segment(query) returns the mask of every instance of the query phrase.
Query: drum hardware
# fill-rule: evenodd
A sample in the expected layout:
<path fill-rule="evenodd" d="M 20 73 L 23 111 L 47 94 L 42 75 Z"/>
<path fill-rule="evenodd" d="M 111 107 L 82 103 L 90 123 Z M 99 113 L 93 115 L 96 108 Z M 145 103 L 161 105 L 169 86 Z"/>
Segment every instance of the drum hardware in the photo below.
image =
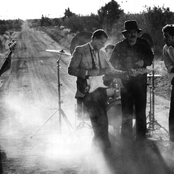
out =
<path fill-rule="evenodd" d="M 118 84 L 117 79 L 115 79 L 111 82 L 110 87 L 111 88 L 115 89 L 114 90 L 114 95 L 110 97 L 107 99 L 107 103 L 106 103 L 108 107 L 111 103 L 118 101 L 120 101 L 121 97 L 120 90 L 120 86 Z"/>
<path fill-rule="evenodd" d="M 75 113 L 76 115 L 75 120 L 75 124 L 76 126 L 77 118 L 81 121 L 80 122 L 76 127 L 76 130 L 86 127 L 88 128 L 92 128 L 90 127 L 92 126 L 85 121 L 87 119 L 89 119 L 85 113 L 85 111 L 83 102 L 82 101 L 80 108 L 81 106 L 81 112 L 79 113 L 77 108 L 77 104 L 76 106 Z"/>
<path fill-rule="evenodd" d="M 149 100 L 150 106 L 149 113 L 147 117 L 149 120 L 148 124 L 147 122 L 148 127 L 147 130 L 148 128 L 148 133 L 151 137 L 153 133 L 153 132 L 158 129 L 154 128 L 156 127 L 164 129 L 168 134 L 168 130 L 164 128 L 164 127 L 159 124 L 155 118 L 155 86 L 154 81 L 155 83 L 155 78 L 159 78 L 162 76 L 159 74 L 155 74 L 154 69 L 154 63 L 153 61 L 152 68 L 152 73 L 148 74 L 147 76 L 149 84 L 147 84 L 149 87 Z"/>
<path fill-rule="evenodd" d="M 63 52 L 65 51 L 63 50 L 56 50 L 48 49 L 45 51 L 50 52 L 57 53 L 61 55 L 59 56 L 63 55 L 67 56 L 71 56 L 71 54 Z"/>
<path fill-rule="evenodd" d="M 60 82 L 60 61 L 62 57 L 62 55 L 70 56 L 69 55 L 69 54 L 64 52 L 64 50 L 59 51 L 55 50 L 47 50 L 45 51 L 58 53 L 57 68 L 58 85 L 58 108 L 45 122 L 30 138 L 33 138 L 34 134 L 35 136 L 37 132 L 57 113 L 58 110 L 59 116 L 59 133 L 63 132 L 62 131 L 62 118 L 63 118 L 65 122 L 66 122 L 69 127 L 69 128 L 73 129 L 72 125 L 71 124 L 66 115 L 61 107 L 61 105 L 63 102 L 61 99 L 61 91 L 60 89 L 62 85 Z"/>
<path fill-rule="evenodd" d="M 117 91 L 115 91 L 115 93 L 113 97 L 110 97 L 108 98 L 106 104 L 108 108 L 112 103 L 117 102 L 119 103 L 121 101 L 121 97 L 119 96 L 118 95 Z"/>

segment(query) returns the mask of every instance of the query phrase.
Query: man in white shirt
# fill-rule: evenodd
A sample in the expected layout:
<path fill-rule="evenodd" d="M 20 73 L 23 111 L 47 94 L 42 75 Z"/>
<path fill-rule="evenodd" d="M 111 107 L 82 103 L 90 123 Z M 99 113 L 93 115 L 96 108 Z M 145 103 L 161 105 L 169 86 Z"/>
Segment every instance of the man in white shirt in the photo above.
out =
<path fill-rule="evenodd" d="M 174 73 L 174 24 L 168 24 L 162 28 L 163 35 L 165 43 L 164 47 L 163 48 L 163 56 L 165 65 L 169 73 Z M 171 99 L 170 105 L 169 118 L 169 131 L 170 141 L 174 142 L 174 85 L 174 77 L 171 82 L 172 86 Z"/>

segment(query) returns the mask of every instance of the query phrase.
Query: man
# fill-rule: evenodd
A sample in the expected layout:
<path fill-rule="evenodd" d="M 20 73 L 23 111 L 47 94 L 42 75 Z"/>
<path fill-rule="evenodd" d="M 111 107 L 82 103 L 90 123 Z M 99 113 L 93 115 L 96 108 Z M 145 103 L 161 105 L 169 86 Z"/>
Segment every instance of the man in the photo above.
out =
<path fill-rule="evenodd" d="M 94 92 L 89 92 L 90 88 L 88 84 L 90 78 L 102 75 L 111 71 L 110 67 L 107 60 L 107 56 L 105 51 L 100 48 L 104 47 L 104 46 L 108 39 L 108 36 L 104 30 L 100 29 L 94 31 L 91 38 L 91 41 L 83 45 L 76 47 L 72 55 L 72 58 L 68 70 L 69 74 L 77 77 L 77 91 L 75 97 L 83 103 L 91 121 L 92 126 L 94 133 L 93 144 L 98 147 L 104 151 L 111 147 L 110 141 L 108 135 L 108 121 L 106 111 L 106 106 L 107 96 L 110 96 L 114 94 L 114 90 L 112 89 L 103 88 L 99 87 Z"/>
<path fill-rule="evenodd" d="M 125 80 L 122 80 L 121 96 L 122 110 L 122 119 L 121 134 L 124 139 L 133 141 L 133 124 L 132 122 L 133 118 L 133 114 L 135 111 L 136 127 L 136 140 L 142 140 L 146 138 L 146 103 L 147 81 L 147 75 L 146 66 L 151 66 L 153 59 L 153 54 L 149 45 L 147 41 L 138 37 L 142 30 L 138 28 L 137 22 L 133 20 L 129 20 L 124 23 L 125 28 L 122 32 L 124 39 L 116 44 L 111 56 L 110 61 L 114 68 L 120 70 L 127 71 L 129 78 Z"/>
<path fill-rule="evenodd" d="M 165 44 L 163 48 L 163 56 L 165 65 L 169 73 L 174 73 L 174 25 L 170 24 L 168 24 L 162 28 L 163 35 Z M 172 86 L 171 97 L 170 107 L 169 116 L 169 133 L 170 141 L 173 142 L 174 142 L 174 86 L 173 88 L 174 82 L 174 77 L 171 82 Z"/>

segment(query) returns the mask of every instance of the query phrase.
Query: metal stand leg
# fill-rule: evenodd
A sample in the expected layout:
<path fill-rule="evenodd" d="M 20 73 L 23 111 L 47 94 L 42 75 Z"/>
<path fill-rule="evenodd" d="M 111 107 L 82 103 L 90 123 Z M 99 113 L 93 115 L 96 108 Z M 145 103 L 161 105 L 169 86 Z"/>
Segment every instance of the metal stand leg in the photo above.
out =
<path fill-rule="evenodd" d="M 153 72 L 152 70 L 152 74 L 149 75 L 149 84 L 150 94 L 149 92 L 150 98 L 150 108 L 148 118 L 149 118 L 149 122 L 147 124 L 149 125 L 148 130 L 149 130 L 149 134 L 151 137 L 156 129 L 157 131 L 156 127 L 157 125 L 158 129 L 162 128 L 163 129 L 168 133 L 167 129 L 166 129 L 157 122 L 157 120 L 155 120 L 155 87 L 154 82 L 155 78 L 154 69 L 154 62 L 153 62 L 152 66 Z M 159 77 L 161 76 L 156 76 Z"/>
<path fill-rule="evenodd" d="M 80 129 L 85 127 L 86 125 L 87 128 L 91 128 L 90 123 L 89 125 L 86 121 L 85 123 L 85 116 L 84 105 L 82 101 L 82 110 L 80 118 L 81 116 L 81 122 L 79 124 L 76 128 L 76 129 Z M 76 113 L 78 114 L 77 111 Z M 77 116 L 76 117 L 77 119 Z"/>

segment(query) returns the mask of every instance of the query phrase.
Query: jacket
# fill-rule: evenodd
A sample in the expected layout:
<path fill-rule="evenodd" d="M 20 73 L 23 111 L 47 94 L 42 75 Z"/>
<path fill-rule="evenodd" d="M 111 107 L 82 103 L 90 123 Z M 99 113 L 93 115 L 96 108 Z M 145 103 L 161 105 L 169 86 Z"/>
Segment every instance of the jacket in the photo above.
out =
<path fill-rule="evenodd" d="M 123 40 L 117 43 L 113 51 L 111 56 L 110 61 L 114 68 L 117 69 L 129 72 L 132 69 L 136 69 L 140 68 L 135 63 L 139 61 L 142 60 L 144 61 L 144 64 L 142 68 L 146 68 L 146 67 L 151 65 L 153 61 L 153 57 L 154 57 L 153 53 L 147 41 L 143 39 L 139 38 L 137 38 L 137 41 L 135 45 L 131 46 L 128 44 L 126 39 Z M 146 84 L 147 82 L 147 74 L 140 74 L 135 77 L 131 77 L 127 80 L 122 80 L 123 84 L 123 86 L 130 83 L 141 84 Z"/>
<path fill-rule="evenodd" d="M 87 81 L 88 76 L 86 76 L 87 69 L 88 70 L 93 70 L 93 62 L 92 58 L 91 49 L 89 43 L 86 43 L 86 44 L 79 46 L 76 47 L 72 55 L 72 57 L 68 68 L 68 72 L 69 74 L 77 77 L 77 90 L 75 95 L 76 99 L 78 97 L 84 97 L 85 95 L 85 90 L 84 92 L 85 87 L 87 84 L 86 79 Z M 101 72 L 97 75 L 101 75 L 105 74 L 105 70 L 108 69 L 110 69 L 109 64 L 107 58 L 106 52 L 102 50 L 100 50 L 99 53 L 100 71 Z"/>

